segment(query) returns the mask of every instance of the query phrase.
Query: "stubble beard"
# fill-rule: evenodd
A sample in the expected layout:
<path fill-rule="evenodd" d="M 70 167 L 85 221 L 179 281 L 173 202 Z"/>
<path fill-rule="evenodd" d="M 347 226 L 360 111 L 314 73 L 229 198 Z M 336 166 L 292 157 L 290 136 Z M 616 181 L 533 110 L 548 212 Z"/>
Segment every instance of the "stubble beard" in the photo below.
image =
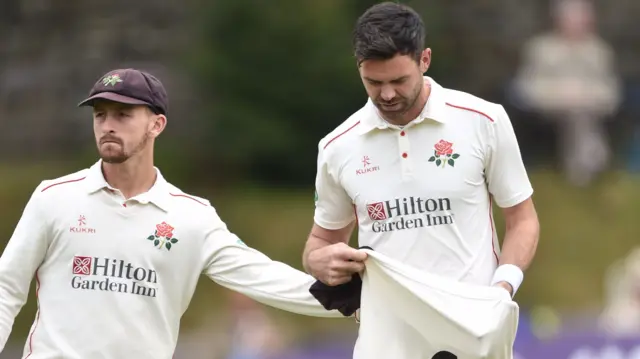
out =
<path fill-rule="evenodd" d="M 417 85 L 414 90 L 411 98 L 405 98 L 403 101 L 405 105 L 402 108 L 395 111 L 387 111 L 383 110 L 382 106 L 377 104 L 376 106 L 384 118 L 394 122 L 403 120 L 403 116 L 408 112 L 415 106 L 420 95 L 424 87 L 424 83 Z"/>
<path fill-rule="evenodd" d="M 143 136 L 139 143 L 129 152 L 125 151 L 123 144 L 120 144 L 120 148 L 116 153 L 106 154 L 99 150 L 100 156 L 103 162 L 111 164 L 120 164 L 126 162 L 130 158 L 144 149 L 149 141 L 150 137 L 149 131 L 143 135 Z"/>

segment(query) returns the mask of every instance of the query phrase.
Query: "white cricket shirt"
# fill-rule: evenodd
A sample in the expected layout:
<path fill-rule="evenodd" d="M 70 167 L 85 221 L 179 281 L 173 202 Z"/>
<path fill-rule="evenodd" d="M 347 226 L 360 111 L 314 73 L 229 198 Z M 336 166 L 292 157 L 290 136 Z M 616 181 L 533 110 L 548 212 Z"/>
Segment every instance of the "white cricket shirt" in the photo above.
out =
<path fill-rule="evenodd" d="M 38 312 L 25 345 L 23 358 L 36 359 L 170 359 L 178 338 L 180 318 L 188 307 L 199 278 L 203 273 L 222 286 L 249 296 L 265 304 L 289 311 L 307 315 L 341 317 L 339 312 L 325 310 L 308 291 L 315 279 L 285 264 L 271 260 L 263 254 L 244 245 L 227 227 L 207 200 L 186 194 L 166 181 L 158 170 L 156 183 L 149 191 L 126 201 L 120 192 L 106 184 L 99 162 L 90 168 L 55 180 L 43 181 L 34 192 L 0 260 L 0 352 L 4 346 L 16 316 L 26 300 L 34 272 L 37 283 Z"/>
<path fill-rule="evenodd" d="M 443 351 L 456 355 L 458 359 L 513 359 L 513 346 L 517 332 L 519 307 L 511 298 L 508 292 L 502 288 L 482 285 L 462 283 L 430 274 L 374 251 L 365 250 L 369 256 L 365 263 L 366 267 L 363 278 L 359 335 L 354 351 L 354 359 L 424 358 L 428 359 Z"/>
<path fill-rule="evenodd" d="M 357 220 L 360 246 L 369 246 L 376 251 L 428 272 L 464 282 L 489 285 L 498 262 L 499 246 L 492 216 L 492 197 L 499 207 L 511 207 L 529 198 L 533 191 L 521 158 L 518 144 L 509 118 L 502 106 L 481 99 L 466 93 L 443 88 L 430 78 L 424 78 L 431 87 L 431 94 L 420 116 L 402 128 L 384 122 L 371 100 L 320 142 L 317 168 L 315 224 L 327 229 L 340 229 Z"/>

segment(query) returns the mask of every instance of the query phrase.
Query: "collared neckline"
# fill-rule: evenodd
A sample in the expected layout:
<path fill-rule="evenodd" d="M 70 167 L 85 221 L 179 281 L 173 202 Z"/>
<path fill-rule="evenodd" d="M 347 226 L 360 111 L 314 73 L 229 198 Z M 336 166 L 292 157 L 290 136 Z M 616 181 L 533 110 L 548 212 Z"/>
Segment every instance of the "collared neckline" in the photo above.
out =
<path fill-rule="evenodd" d="M 131 198 L 143 204 L 152 203 L 164 211 L 168 211 L 170 198 L 168 183 L 164 178 L 158 168 L 154 167 L 157 174 L 156 180 L 153 186 L 146 192 Z M 102 170 L 102 160 L 100 160 L 89 168 L 89 172 L 86 178 L 87 188 L 88 193 L 92 194 L 104 189 L 111 192 L 116 192 L 119 190 L 109 185 L 104 177 Z"/>
<path fill-rule="evenodd" d="M 444 88 L 431 78 L 425 75 L 424 79 L 426 84 L 432 88 L 427 102 L 418 117 L 411 121 L 405 126 L 399 126 L 388 123 L 380 114 L 377 108 L 369 97 L 366 106 L 367 108 L 366 117 L 361 121 L 361 125 L 359 130 L 362 135 L 375 129 L 379 129 L 383 130 L 389 128 L 399 129 L 403 128 L 407 128 L 423 122 L 429 120 L 441 123 L 446 123 L 446 118 L 444 109 L 446 105 L 446 101 L 444 97 Z"/>

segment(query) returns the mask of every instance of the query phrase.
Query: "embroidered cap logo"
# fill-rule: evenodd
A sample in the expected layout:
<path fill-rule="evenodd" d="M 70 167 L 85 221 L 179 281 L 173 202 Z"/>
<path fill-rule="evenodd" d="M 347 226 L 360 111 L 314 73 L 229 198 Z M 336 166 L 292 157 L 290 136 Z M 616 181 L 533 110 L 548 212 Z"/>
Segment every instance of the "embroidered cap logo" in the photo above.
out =
<path fill-rule="evenodd" d="M 114 86 L 118 83 L 123 81 L 118 74 L 115 74 L 104 77 L 102 80 L 103 85 L 106 86 Z"/>

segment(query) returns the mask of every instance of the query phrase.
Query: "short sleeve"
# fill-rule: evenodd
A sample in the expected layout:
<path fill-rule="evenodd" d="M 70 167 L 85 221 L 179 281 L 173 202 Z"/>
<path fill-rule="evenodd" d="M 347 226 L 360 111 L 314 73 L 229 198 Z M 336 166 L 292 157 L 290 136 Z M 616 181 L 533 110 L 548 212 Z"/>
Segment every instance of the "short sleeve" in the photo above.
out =
<path fill-rule="evenodd" d="M 319 146 L 315 187 L 315 209 L 314 220 L 317 225 L 326 229 L 333 230 L 341 229 L 349 225 L 355 218 L 354 208 L 352 200 L 338 181 L 337 175 L 330 165 L 327 159 L 327 153 L 323 147 L 323 142 L 321 141 Z"/>
<path fill-rule="evenodd" d="M 498 105 L 499 107 L 498 114 L 490 124 L 489 135 L 489 139 L 486 162 L 485 173 L 489 191 L 492 195 L 497 205 L 502 208 L 506 208 L 514 206 L 528 199 L 534 192 L 524 165 L 516 136 L 511 122 L 506 112 L 502 106 Z"/>

